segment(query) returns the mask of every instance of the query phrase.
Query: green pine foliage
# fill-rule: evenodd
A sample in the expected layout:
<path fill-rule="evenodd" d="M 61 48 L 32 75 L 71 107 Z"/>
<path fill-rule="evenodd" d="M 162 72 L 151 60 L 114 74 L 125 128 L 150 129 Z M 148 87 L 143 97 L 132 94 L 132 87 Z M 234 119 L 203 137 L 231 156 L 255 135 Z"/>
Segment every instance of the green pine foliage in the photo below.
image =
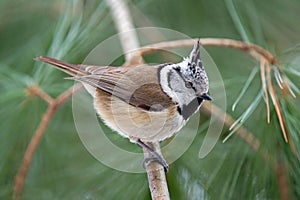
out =
<path fill-rule="evenodd" d="M 237 124 L 245 127 L 259 142 L 260 148 L 255 150 L 246 142 L 238 136 L 235 129 L 231 133 L 225 126 L 219 142 L 206 158 L 198 159 L 198 153 L 207 129 L 209 118 L 201 117 L 199 132 L 193 143 L 183 156 L 170 166 L 170 171 L 167 175 L 171 199 L 300 199 L 300 193 L 300 113 L 300 85 L 299 81 L 300 75 L 299 39 L 300 31 L 299 20 L 300 2 L 295 0 L 253 1 L 234 0 L 216 1 L 173 1 L 169 0 L 159 1 L 133 1 L 129 2 L 135 26 L 153 26 L 169 28 L 186 34 L 192 37 L 207 37 L 230 38 L 259 45 L 275 55 L 280 66 L 273 66 L 272 79 L 286 123 L 289 136 L 289 144 L 284 141 L 274 106 L 270 99 L 271 123 L 267 124 L 266 107 L 261 87 L 259 64 L 243 52 L 231 49 L 212 47 L 206 48 L 216 63 L 224 80 L 227 96 L 227 113 L 235 119 L 244 119 Z M 1 127 L 0 132 L 0 199 L 12 199 L 14 179 L 22 160 L 26 149 L 47 107 L 46 103 L 39 98 L 28 95 L 27 88 L 36 84 L 54 98 L 74 84 L 64 79 L 65 75 L 57 70 L 33 60 L 36 56 L 45 55 L 65 60 L 72 63 L 81 63 L 87 54 L 100 42 L 116 33 L 108 8 L 104 2 L 94 0 L 56 1 L 17 1 L 1 0 L 0 5 L 0 114 Z M 55 113 L 34 156 L 24 187 L 23 199 L 150 199 L 146 174 L 131 174 L 114 170 L 97 161 L 83 146 L 76 132 L 72 114 L 71 99 Z M 133 151 L 140 151 L 137 147 L 117 135 L 108 132 L 108 137 L 117 145 Z M 292 92 L 283 92 L 280 88 L 280 79 L 287 81 Z M 211 83 L 211 87 L 217 87 L 217 83 Z"/>

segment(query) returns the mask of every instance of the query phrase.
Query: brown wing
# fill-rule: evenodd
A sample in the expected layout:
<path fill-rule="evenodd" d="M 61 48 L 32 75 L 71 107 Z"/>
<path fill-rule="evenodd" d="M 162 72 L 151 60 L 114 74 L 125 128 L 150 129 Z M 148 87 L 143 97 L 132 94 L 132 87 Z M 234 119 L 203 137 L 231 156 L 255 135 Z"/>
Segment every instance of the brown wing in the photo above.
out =
<path fill-rule="evenodd" d="M 59 60 L 47 57 L 39 57 L 34 60 L 41 61 L 50 64 L 63 71 L 73 76 L 75 80 L 81 81 L 106 92 L 121 99 L 134 106 L 147 110 L 158 111 L 168 107 L 174 104 L 171 100 L 162 90 L 159 84 L 158 71 L 160 66 L 148 66 L 126 67 L 112 67 L 108 66 L 104 67 L 97 66 L 69 64 Z"/>
<path fill-rule="evenodd" d="M 172 105 L 174 104 L 171 100 L 161 89 L 161 88 L 159 84 L 151 83 L 144 85 L 140 87 L 135 91 L 131 97 L 129 102 L 130 104 L 143 109 L 153 111 L 160 111 L 167 108 Z"/>
<path fill-rule="evenodd" d="M 172 101 L 162 90 L 159 83 L 158 72 L 159 66 L 139 66 L 137 67 L 119 67 L 121 68 L 115 67 L 103 68 L 99 67 L 95 70 L 90 69 L 90 71 L 93 71 L 93 74 L 84 76 L 74 77 L 75 80 L 81 81 L 87 83 L 112 95 L 117 97 L 133 106 L 141 108 L 145 110 L 155 111 L 159 111 L 169 107 L 171 105 L 175 105 Z"/>

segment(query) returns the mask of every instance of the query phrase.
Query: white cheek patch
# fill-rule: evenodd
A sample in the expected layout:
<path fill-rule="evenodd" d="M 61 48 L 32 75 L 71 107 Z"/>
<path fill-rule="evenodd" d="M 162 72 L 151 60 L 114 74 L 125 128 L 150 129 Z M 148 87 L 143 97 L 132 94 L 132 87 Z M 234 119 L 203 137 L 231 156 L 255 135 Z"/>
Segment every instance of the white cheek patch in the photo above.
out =
<path fill-rule="evenodd" d="M 195 97 L 195 91 L 191 88 L 187 88 L 185 85 L 185 81 L 182 76 L 180 76 L 179 72 L 178 72 L 173 68 L 181 64 L 180 62 L 179 64 L 167 66 L 163 67 L 160 72 L 160 83 L 163 90 L 169 97 L 171 97 L 174 102 L 178 103 L 182 109 L 183 105 L 188 105 Z"/>
<path fill-rule="evenodd" d="M 169 66 L 164 66 L 160 71 L 160 84 L 162 88 L 162 89 L 173 101 L 178 102 L 178 99 L 174 94 L 172 90 L 169 86 L 168 79 L 168 75 L 171 71 L 173 67 L 172 66 L 174 65 L 167 65 Z"/>

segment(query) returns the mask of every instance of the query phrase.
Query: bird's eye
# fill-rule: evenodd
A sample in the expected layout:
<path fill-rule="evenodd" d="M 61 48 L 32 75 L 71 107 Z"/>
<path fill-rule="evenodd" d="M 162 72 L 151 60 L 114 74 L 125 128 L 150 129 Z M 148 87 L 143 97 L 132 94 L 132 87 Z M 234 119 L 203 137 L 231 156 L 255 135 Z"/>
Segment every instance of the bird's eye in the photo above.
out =
<path fill-rule="evenodd" d="M 192 88 L 192 83 L 188 81 L 185 82 L 185 87 L 188 88 Z"/>

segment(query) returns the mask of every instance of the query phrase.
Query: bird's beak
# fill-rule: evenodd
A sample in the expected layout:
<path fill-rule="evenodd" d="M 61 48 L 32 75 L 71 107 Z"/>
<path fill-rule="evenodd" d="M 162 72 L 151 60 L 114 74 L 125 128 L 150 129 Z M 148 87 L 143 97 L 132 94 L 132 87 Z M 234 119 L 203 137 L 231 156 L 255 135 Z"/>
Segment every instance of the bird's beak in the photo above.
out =
<path fill-rule="evenodd" d="M 212 100 L 212 96 L 211 98 L 207 93 L 205 93 L 200 96 L 200 97 L 205 100 L 210 101 Z"/>

